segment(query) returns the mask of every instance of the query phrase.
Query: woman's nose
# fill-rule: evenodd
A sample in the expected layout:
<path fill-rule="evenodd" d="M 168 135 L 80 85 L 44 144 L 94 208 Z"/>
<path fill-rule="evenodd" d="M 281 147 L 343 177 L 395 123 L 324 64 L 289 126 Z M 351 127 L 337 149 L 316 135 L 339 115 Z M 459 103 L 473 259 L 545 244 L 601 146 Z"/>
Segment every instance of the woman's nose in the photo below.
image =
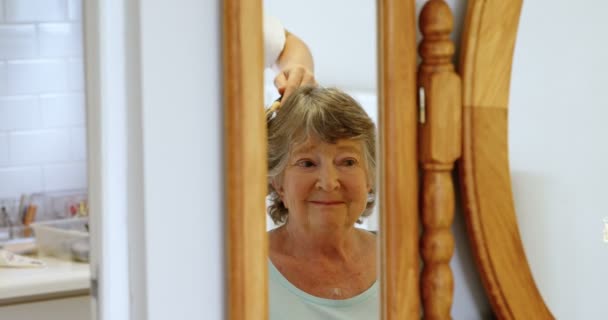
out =
<path fill-rule="evenodd" d="M 328 191 L 333 191 L 339 188 L 340 186 L 339 176 L 336 168 L 332 164 L 327 166 L 321 166 L 318 177 L 317 182 L 317 189 Z"/>

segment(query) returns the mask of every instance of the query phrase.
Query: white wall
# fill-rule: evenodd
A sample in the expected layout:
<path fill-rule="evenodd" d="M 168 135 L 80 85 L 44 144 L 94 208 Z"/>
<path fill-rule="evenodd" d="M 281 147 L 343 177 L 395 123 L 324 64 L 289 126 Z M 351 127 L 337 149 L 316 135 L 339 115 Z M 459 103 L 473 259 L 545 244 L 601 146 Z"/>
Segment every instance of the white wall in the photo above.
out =
<path fill-rule="evenodd" d="M 86 144 L 83 59 L 81 0 L 34 1 L 30 0 L 0 0 L 0 198 L 17 198 L 23 193 L 86 188 Z"/>
<path fill-rule="evenodd" d="M 224 293 L 222 142 L 222 102 L 220 1 L 203 1 L 185 0 L 166 2 L 154 2 L 111 0 L 86 1 L 87 85 L 89 132 L 90 194 L 91 214 L 92 272 L 99 282 L 98 298 L 93 299 L 97 320 L 184 319 L 223 319 L 225 314 Z"/>
<path fill-rule="evenodd" d="M 293 32 L 305 41 L 309 46 L 315 58 L 315 68 L 316 76 L 321 84 L 325 86 L 339 86 L 344 89 L 363 91 L 376 90 L 376 29 L 375 0 L 344 0 L 324 1 L 320 0 L 300 1 L 264 0 L 264 8 L 265 12 L 279 18 L 287 30 Z"/>
<path fill-rule="evenodd" d="M 141 90 L 143 141 L 145 226 L 147 278 L 147 319 L 223 319 L 225 314 L 224 297 L 224 282 L 223 165 L 223 143 L 222 86 L 220 1 L 179 0 L 173 1 L 140 2 L 141 62 L 142 85 Z"/>
<path fill-rule="evenodd" d="M 606 200 L 606 182 L 608 178 L 608 143 L 604 140 L 608 135 L 608 94 L 606 76 L 608 72 L 608 46 L 604 40 L 608 25 L 605 15 L 608 5 L 603 1 L 588 0 L 575 2 L 565 1 L 536 0 L 524 1 L 514 59 L 510 101 L 509 136 L 510 158 L 515 200 L 520 229 L 529 263 L 540 290 L 553 314 L 559 319 L 605 319 L 608 314 L 606 310 L 608 282 L 608 243 L 603 242 L 603 219 L 608 216 L 608 204 Z"/>

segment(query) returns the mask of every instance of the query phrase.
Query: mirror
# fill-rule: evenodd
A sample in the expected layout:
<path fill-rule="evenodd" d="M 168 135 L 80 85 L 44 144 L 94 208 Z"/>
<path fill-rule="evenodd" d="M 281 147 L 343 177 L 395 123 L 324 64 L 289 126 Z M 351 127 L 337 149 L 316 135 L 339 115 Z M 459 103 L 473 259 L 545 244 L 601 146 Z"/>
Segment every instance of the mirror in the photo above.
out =
<path fill-rule="evenodd" d="M 379 228 L 375 172 L 375 140 L 377 121 L 377 49 L 376 5 L 373 1 L 312 1 L 308 2 L 264 0 L 264 15 L 278 19 L 289 33 L 288 37 L 297 36 L 309 47 L 314 60 L 314 75 L 321 88 L 300 96 L 315 99 L 296 102 L 285 101 L 268 126 L 270 139 L 270 150 L 290 150 L 287 154 L 277 151 L 269 153 L 270 158 L 279 157 L 275 165 L 269 168 L 273 183 L 269 187 L 274 193 L 268 199 L 268 211 L 275 218 L 283 214 L 286 220 L 275 223 L 267 216 L 269 247 L 269 319 L 330 317 L 337 312 L 352 318 L 356 315 L 362 319 L 375 319 L 380 315 L 380 289 L 377 247 L 379 242 L 376 234 Z M 307 128 L 300 117 L 295 120 L 284 112 L 301 115 L 323 130 L 317 133 L 325 138 L 338 135 L 339 130 L 352 132 L 349 136 L 329 143 L 318 136 L 303 137 L 281 128 L 282 126 Z M 265 105 L 269 105 L 280 96 L 274 84 L 276 77 L 289 68 L 278 65 L 265 71 Z M 305 111 L 315 106 L 322 115 L 318 118 Z M 273 142 L 294 134 L 293 138 L 285 143 Z M 324 89 L 332 87 L 340 89 L 336 91 Z M 356 101 L 347 101 L 350 96 Z M 279 164 L 286 160 L 285 167 Z M 348 5 L 348 13 L 343 9 Z"/>
<path fill-rule="evenodd" d="M 530 267 L 538 288 L 554 316 L 559 319 L 599 319 L 605 317 L 606 288 L 605 273 L 608 268 L 608 239 L 604 240 L 604 220 L 608 215 L 608 204 L 604 199 L 605 182 L 608 177 L 608 149 L 604 140 L 608 133 L 604 119 L 608 118 L 608 92 L 603 88 L 604 76 L 608 71 L 608 48 L 597 40 L 600 33 L 608 28 L 608 24 L 603 13 L 608 5 L 592 1 L 577 2 L 576 7 L 564 1 L 524 1 L 515 48 L 511 83 L 509 115 L 509 150 L 514 201 L 523 243 Z"/>
<path fill-rule="evenodd" d="M 379 293 L 381 300 L 379 311 L 383 319 L 419 318 L 418 281 L 418 214 L 416 140 L 416 121 L 415 94 L 416 90 L 415 1 L 408 2 L 385 0 L 378 2 L 377 11 L 378 21 L 378 76 L 370 76 L 378 79 L 379 128 L 378 187 L 382 191 L 378 199 L 380 213 L 379 253 L 380 284 Z M 241 152 L 253 145 L 257 151 L 264 141 L 264 135 L 256 135 L 265 124 L 259 107 L 263 102 L 261 95 L 263 89 L 261 57 L 261 29 L 251 27 L 261 24 L 262 10 L 254 0 L 245 4 L 230 0 L 224 2 L 224 73 L 230 80 L 225 83 L 226 125 L 227 144 L 232 147 L 227 153 L 226 177 L 228 248 L 228 299 L 230 319 L 264 318 L 268 316 L 265 302 L 247 303 L 244 297 L 265 297 L 267 282 L 265 276 L 268 268 L 266 228 L 260 228 L 260 221 L 265 225 L 265 217 L 246 214 L 242 208 L 257 208 L 264 200 L 259 183 L 267 180 L 265 172 L 267 164 L 261 152 Z M 313 17 L 326 10 L 320 4 Z M 239 163 L 248 163 L 248 168 L 240 167 Z M 342 7 L 335 12 L 345 12 Z M 398 29 L 404 32 L 390 32 Z M 248 135 L 241 135 L 244 129 Z M 339 13 L 334 13 L 333 21 Z M 263 205 L 258 212 L 263 212 Z"/>

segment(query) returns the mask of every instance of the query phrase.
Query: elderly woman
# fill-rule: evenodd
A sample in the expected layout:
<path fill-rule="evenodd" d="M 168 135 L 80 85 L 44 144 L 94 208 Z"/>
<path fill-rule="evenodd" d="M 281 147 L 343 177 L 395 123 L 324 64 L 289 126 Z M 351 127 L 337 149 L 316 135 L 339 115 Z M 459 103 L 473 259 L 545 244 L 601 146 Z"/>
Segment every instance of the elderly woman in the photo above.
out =
<path fill-rule="evenodd" d="M 336 89 L 301 87 L 285 100 L 277 111 L 267 115 L 268 147 L 269 194 L 271 201 L 268 211 L 273 221 L 281 226 L 269 232 L 270 248 L 269 274 L 270 320 L 287 319 L 291 320 L 306 319 L 379 319 L 379 288 L 376 265 L 376 238 L 374 234 L 355 227 L 355 223 L 371 213 L 374 202 L 375 160 L 375 126 L 358 103 L 348 95 Z"/>

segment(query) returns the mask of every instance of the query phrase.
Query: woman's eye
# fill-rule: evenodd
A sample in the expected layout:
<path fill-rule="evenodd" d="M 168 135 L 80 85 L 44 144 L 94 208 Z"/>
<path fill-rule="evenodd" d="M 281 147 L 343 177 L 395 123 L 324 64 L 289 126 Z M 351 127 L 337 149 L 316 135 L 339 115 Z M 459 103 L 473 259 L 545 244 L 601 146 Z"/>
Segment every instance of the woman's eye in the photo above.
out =
<path fill-rule="evenodd" d="M 357 161 L 354 159 L 345 159 L 343 162 L 344 165 L 347 166 L 353 166 L 357 164 Z"/>
<path fill-rule="evenodd" d="M 308 160 L 301 160 L 296 163 L 297 166 L 306 168 L 313 167 L 314 165 L 314 163 L 312 161 Z"/>

